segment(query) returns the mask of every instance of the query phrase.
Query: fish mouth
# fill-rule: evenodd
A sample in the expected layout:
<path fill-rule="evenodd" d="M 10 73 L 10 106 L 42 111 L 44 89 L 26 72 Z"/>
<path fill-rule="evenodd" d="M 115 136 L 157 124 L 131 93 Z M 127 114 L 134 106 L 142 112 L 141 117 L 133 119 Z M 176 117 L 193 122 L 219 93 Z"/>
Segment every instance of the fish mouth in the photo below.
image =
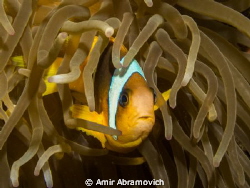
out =
<path fill-rule="evenodd" d="M 150 121 L 154 119 L 152 116 L 146 115 L 144 116 L 142 116 L 137 119 L 140 120 L 150 120 Z"/>
<path fill-rule="evenodd" d="M 142 116 L 136 120 L 133 124 L 133 128 L 128 132 L 124 132 L 118 137 L 118 141 L 121 143 L 137 142 L 139 139 L 144 140 L 149 134 L 151 132 L 155 121 L 153 117 L 151 116 Z"/>
<path fill-rule="evenodd" d="M 152 128 L 155 123 L 155 118 L 152 116 L 144 115 L 146 116 L 142 116 L 138 118 L 135 122 L 136 127 L 144 126 L 143 130 L 148 131 L 150 132 L 152 129 Z"/>
<path fill-rule="evenodd" d="M 119 152 L 124 153 L 131 151 L 140 145 L 148 136 L 152 129 L 155 122 L 155 120 L 154 116 L 147 115 L 143 115 L 143 116 L 138 117 L 134 120 L 132 124 L 132 128 L 128 131 L 122 131 L 122 135 L 118 136 L 118 139 L 116 140 L 111 136 L 110 135 L 106 135 L 107 140 L 108 142 L 106 145 L 108 149 Z"/>
<path fill-rule="evenodd" d="M 155 118 L 151 116 L 147 116 L 149 115 L 146 116 L 142 116 L 138 118 L 135 124 L 136 125 L 134 131 L 134 132 L 137 137 L 137 139 L 140 138 L 143 140 L 147 137 L 152 130 L 153 127 L 155 123 Z"/>
<path fill-rule="evenodd" d="M 147 115 L 143 116 L 142 116 L 138 118 L 136 122 L 138 122 L 145 121 L 143 122 L 147 121 L 145 122 L 150 123 L 154 124 L 155 120 L 155 118 L 151 116 Z"/>

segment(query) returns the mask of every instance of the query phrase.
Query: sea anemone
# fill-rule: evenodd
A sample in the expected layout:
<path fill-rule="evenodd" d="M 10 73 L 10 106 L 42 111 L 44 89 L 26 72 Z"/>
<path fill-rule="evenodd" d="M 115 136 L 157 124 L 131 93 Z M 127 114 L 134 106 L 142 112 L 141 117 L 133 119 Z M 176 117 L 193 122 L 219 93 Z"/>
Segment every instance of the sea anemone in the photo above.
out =
<path fill-rule="evenodd" d="M 0 152 L 0 187 L 78 187 L 85 187 L 85 180 L 113 180 L 124 179 L 143 180 L 162 179 L 165 187 L 191 188 L 196 187 L 250 187 L 250 85 L 250 64 L 249 60 L 250 32 L 249 8 L 250 4 L 248 0 L 133 0 L 11 0 L 0 0 L 0 7 Z M 155 90 L 156 102 L 159 109 L 155 111 L 156 121 L 151 134 L 138 148 L 127 154 L 116 153 L 101 147 L 98 140 L 74 129 L 80 127 L 111 135 L 119 135 L 121 132 L 86 120 L 73 118 L 71 107 L 81 96 L 71 91 L 69 85 L 81 77 L 84 83 L 86 102 L 90 111 L 95 111 L 95 74 L 100 59 L 106 48 L 110 43 L 112 36 L 112 63 L 115 68 L 127 67 L 135 58 L 142 67 L 149 86 Z M 54 73 L 48 73 L 49 67 L 54 66 L 58 58 L 63 59 Z M 49 88 L 49 83 L 53 83 L 57 90 L 45 95 Z M 170 94 L 168 102 L 162 93 L 170 89 Z M 87 61 L 87 65 L 81 70 L 82 63 Z M 129 49 L 123 55 L 121 48 Z M 124 56 L 124 64 L 120 63 L 121 56 Z M 95 39 L 95 46 L 91 46 Z"/>

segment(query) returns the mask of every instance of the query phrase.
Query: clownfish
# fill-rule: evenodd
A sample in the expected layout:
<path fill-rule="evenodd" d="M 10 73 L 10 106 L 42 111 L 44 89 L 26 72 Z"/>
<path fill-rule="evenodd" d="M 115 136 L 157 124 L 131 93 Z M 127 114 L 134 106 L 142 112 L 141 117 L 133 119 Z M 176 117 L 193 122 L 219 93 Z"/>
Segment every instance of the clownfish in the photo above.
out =
<path fill-rule="evenodd" d="M 105 143 L 105 147 L 112 151 L 123 152 L 129 152 L 138 146 L 148 135 L 151 131 L 155 122 L 154 109 L 154 94 L 151 88 L 148 87 L 143 71 L 135 59 L 128 67 L 123 67 L 118 69 L 114 69 L 111 59 L 111 47 L 104 52 L 96 72 L 95 81 L 95 89 L 96 109 L 99 114 L 102 114 L 102 118 L 103 124 L 110 127 L 121 131 L 123 135 L 117 136 L 105 135 L 106 142 Z"/>
<path fill-rule="evenodd" d="M 155 120 L 154 110 L 160 108 L 154 104 L 155 96 L 153 90 L 148 85 L 143 72 L 139 64 L 136 60 L 133 60 L 128 67 L 124 67 L 117 69 L 114 68 L 111 60 L 111 48 L 109 45 L 106 49 L 100 59 L 95 76 L 95 89 L 96 111 L 90 112 L 87 105 L 74 104 L 71 108 L 72 116 L 74 118 L 82 119 L 120 130 L 123 133 L 119 136 L 113 135 L 113 136 L 80 127 L 76 129 L 84 132 L 88 135 L 92 136 L 99 140 L 103 148 L 106 148 L 113 151 L 124 153 L 134 150 L 149 134 L 154 126 Z M 52 65 L 48 69 L 44 78 L 47 88 L 43 95 L 47 95 L 57 91 L 55 83 L 48 82 L 48 77 L 55 75 L 62 60 L 63 59 L 58 57 Z M 84 83 L 81 75 L 77 80 L 69 84 L 69 88 L 74 91 L 84 95 Z M 170 90 L 162 94 L 165 100 L 168 100 Z M 83 70 L 86 63 L 84 62 L 80 69 Z M 120 63 L 123 64 L 123 58 Z M 122 54 L 126 53 L 123 50 Z"/>

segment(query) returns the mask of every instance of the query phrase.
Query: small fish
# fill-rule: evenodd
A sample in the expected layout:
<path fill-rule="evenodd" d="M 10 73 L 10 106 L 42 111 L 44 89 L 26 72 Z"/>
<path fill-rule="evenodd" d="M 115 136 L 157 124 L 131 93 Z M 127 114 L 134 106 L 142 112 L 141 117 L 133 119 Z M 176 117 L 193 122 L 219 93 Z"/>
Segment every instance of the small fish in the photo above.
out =
<path fill-rule="evenodd" d="M 104 146 L 110 150 L 124 153 L 132 150 L 138 146 L 148 135 L 152 129 L 155 121 L 154 110 L 154 94 L 151 88 L 149 88 L 146 81 L 142 70 L 137 61 L 134 60 L 129 66 L 118 69 L 114 69 L 111 59 L 111 47 L 107 47 L 102 56 L 97 69 L 95 79 L 95 97 L 97 106 L 96 107 L 97 112 L 102 115 L 101 122 L 97 122 L 121 131 L 123 135 L 115 136 L 105 135 L 106 141 Z"/>
<path fill-rule="evenodd" d="M 111 44 L 105 51 L 100 59 L 96 73 L 95 80 L 95 88 L 96 112 L 90 112 L 87 105 L 74 104 L 71 108 L 73 118 L 82 119 L 120 130 L 123 134 L 119 136 L 113 136 L 90 130 L 79 127 L 76 129 L 83 131 L 99 140 L 103 148 L 118 152 L 125 153 L 133 150 L 146 138 L 153 128 L 155 121 L 154 111 L 160 107 L 154 104 L 154 94 L 151 88 L 148 87 L 145 77 L 141 68 L 137 61 L 133 60 L 129 66 L 125 68 L 125 67 L 116 70 L 111 62 Z M 57 91 L 56 84 L 47 82 L 48 77 L 55 75 L 59 66 L 61 65 L 62 58 L 58 57 L 52 65 L 48 69 L 45 74 L 44 78 L 47 88 L 43 95 L 47 95 Z M 71 90 L 84 95 L 84 85 L 80 75 L 80 78 L 69 84 Z M 22 67 L 21 58 L 14 57 L 12 60 L 19 63 L 19 67 Z M 165 100 L 168 100 L 169 95 L 169 91 L 162 93 Z M 80 67 L 82 71 L 87 62 L 83 62 L 83 66 Z M 125 53 L 125 47 L 123 47 L 121 55 Z"/>

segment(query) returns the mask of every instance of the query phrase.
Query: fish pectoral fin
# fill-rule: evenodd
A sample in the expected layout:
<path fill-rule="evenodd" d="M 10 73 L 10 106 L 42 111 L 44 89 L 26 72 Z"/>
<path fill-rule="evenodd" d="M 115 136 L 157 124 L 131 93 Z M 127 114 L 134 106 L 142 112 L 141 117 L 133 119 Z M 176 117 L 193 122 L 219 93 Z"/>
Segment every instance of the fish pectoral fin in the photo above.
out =
<path fill-rule="evenodd" d="M 95 123 L 103 125 L 104 123 L 103 113 L 99 114 L 98 113 L 94 111 L 92 112 L 90 111 L 88 106 L 84 105 L 74 104 L 70 109 L 72 112 L 72 117 L 75 118 L 86 120 L 91 122 L 95 122 Z"/>
<path fill-rule="evenodd" d="M 98 113 L 94 111 L 92 112 L 90 111 L 88 106 L 84 105 L 74 104 L 70 109 L 72 112 L 72 117 L 75 118 L 86 120 L 92 122 L 103 125 L 104 123 L 103 113 L 99 114 Z M 76 129 L 84 132 L 88 135 L 94 137 L 100 141 L 103 148 L 105 148 L 106 138 L 104 134 L 103 133 L 91 130 L 80 127 L 77 127 Z"/>
<path fill-rule="evenodd" d="M 168 90 L 162 93 L 162 95 L 165 101 L 167 101 L 168 100 L 170 95 L 171 89 Z"/>
<path fill-rule="evenodd" d="M 165 102 L 168 100 L 170 95 L 171 89 L 168 90 L 162 93 L 162 97 L 163 97 Z M 155 104 L 154 107 L 154 111 L 159 110 L 157 109 L 161 107 L 161 106 L 157 104 Z"/>

